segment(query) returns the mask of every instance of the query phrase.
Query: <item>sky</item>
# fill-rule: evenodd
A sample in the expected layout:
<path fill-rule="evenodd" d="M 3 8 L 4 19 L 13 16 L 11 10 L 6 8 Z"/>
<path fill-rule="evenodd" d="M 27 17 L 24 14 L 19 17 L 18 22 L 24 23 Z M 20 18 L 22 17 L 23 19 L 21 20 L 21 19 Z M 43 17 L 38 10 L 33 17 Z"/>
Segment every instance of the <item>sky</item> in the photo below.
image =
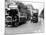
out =
<path fill-rule="evenodd" d="M 39 16 L 41 12 L 41 11 L 44 7 L 44 0 L 10 0 L 11 2 L 14 1 L 19 1 L 25 4 L 25 5 L 29 5 L 29 4 L 33 6 L 34 8 L 39 10 Z"/>

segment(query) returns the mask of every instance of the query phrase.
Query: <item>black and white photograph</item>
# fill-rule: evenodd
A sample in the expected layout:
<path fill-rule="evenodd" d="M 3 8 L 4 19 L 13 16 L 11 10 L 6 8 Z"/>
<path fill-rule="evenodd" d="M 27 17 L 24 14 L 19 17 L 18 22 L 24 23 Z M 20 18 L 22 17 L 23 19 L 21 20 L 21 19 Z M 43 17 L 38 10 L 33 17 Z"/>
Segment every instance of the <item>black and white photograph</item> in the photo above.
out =
<path fill-rule="evenodd" d="M 10 35 L 23 34 L 27 34 L 40 33 L 44 33 L 44 2 L 38 2 L 31 0 L 33 1 L 29 0 L 28 1 L 24 0 L 26 1 L 22 0 L 5 0 L 5 35 Z"/>

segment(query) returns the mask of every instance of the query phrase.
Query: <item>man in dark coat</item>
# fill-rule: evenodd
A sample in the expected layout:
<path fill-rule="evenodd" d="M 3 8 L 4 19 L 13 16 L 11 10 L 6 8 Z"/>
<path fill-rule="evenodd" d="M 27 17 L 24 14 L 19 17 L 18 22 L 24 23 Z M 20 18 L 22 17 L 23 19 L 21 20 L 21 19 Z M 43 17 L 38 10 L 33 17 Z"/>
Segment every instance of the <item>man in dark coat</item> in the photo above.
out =
<path fill-rule="evenodd" d="M 13 9 L 6 11 L 10 14 L 8 15 L 12 17 L 12 24 L 14 26 L 15 26 L 15 22 L 18 22 L 18 20 L 14 21 L 13 20 L 18 19 L 18 15 L 17 17 L 18 11 L 16 9 Z M 15 19 L 15 17 L 16 17 L 16 18 Z"/>

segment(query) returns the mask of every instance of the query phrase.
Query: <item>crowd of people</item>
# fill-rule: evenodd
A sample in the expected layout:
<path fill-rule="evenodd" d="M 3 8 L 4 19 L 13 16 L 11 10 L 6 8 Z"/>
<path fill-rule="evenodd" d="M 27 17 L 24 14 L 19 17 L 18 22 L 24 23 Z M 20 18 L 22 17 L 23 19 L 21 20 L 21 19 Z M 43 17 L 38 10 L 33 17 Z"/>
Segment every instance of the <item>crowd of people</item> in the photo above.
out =
<path fill-rule="evenodd" d="M 28 10 L 28 7 L 22 3 L 20 2 L 17 2 L 15 3 L 15 7 L 13 7 L 11 6 L 11 7 L 8 7 L 12 4 L 14 5 L 14 3 L 10 3 L 10 4 L 6 5 L 6 9 L 5 10 L 6 10 L 5 12 L 10 15 L 7 15 L 5 14 L 5 16 L 10 16 L 10 17 L 13 17 L 11 18 L 13 20 L 11 21 L 12 26 L 18 26 L 20 24 L 21 25 L 21 24 L 25 24 L 26 23 L 26 21 L 30 21 L 31 20 L 33 23 L 37 23 L 38 22 L 38 11 L 37 11 L 38 9 L 32 9 L 32 12 L 30 10 Z M 26 17 L 20 17 L 22 15 L 22 16 L 24 16 L 24 14 L 26 14 Z M 19 16 L 19 13 L 22 13 L 21 15 Z M 7 23 L 7 20 L 6 23 L 8 25 L 8 23 L 10 22 L 8 19 L 9 22 Z M 23 13 L 25 13 L 23 14 Z M 7 17 L 6 18 L 7 19 Z M 43 12 L 43 11 L 42 12 Z M 32 13 L 32 14 L 31 13 Z"/>

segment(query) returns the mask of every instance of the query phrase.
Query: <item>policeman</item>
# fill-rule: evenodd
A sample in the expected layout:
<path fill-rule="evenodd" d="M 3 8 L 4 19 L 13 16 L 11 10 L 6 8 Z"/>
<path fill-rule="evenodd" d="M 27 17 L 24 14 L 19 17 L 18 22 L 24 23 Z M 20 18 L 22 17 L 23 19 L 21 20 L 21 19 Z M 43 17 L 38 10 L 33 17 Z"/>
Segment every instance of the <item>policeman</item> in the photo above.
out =
<path fill-rule="evenodd" d="M 9 13 L 9 16 L 11 16 L 12 17 L 12 25 L 15 26 L 15 22 L 17 22 L 19 21 L 18 18 L 17 14 L 18 14 L 18 10 L 16 9 L 17 8 L 17 6 L 14 7 L 14 6 L 12 7 L 12 6 L 9 6 L 10 7 L 10 10 L 7 11 Z M 16 21 L 15 21 L 16 20 Z"/>

